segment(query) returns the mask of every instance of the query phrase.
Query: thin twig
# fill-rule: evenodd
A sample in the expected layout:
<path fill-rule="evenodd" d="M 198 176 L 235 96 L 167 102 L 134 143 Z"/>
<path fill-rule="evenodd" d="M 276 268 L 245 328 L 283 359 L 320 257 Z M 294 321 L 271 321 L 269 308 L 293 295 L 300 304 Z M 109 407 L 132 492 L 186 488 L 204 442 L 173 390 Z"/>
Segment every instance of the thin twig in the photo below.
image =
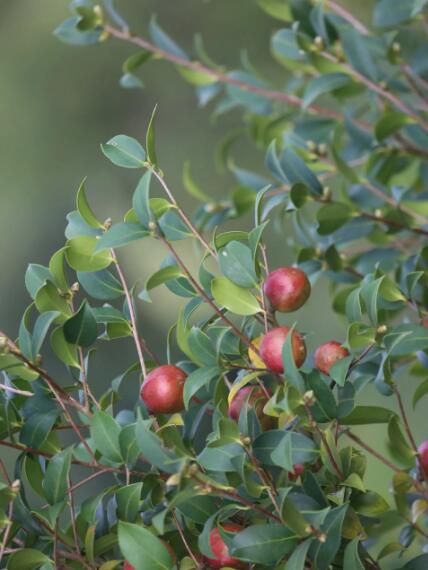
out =
<path fill-rule="evenodd" d="M 223 320 L 240 340 L 249 347 L 257 354 L 259 353 L 257 347 L 253 344 L 251 340 L 247 338 L 231 320 L 227 318 L 194 278 L 171 244 L 159 233 L 159 238 L 169 250 L 187 276 L 190 282 L 195 289 L 205 300 L 212 308 L 219 318 Z"/>
<path fill-rule="evenodd" d="M 189 555 L 193 561 L 197 569 L 199 566 L 199 562 L 195 555 L 191 549 L 189 544 L 186 538 L 183 530 L 180 524 L 176 515 L 175 511 L 173 511 L 172 514 L 173 519 L 176 527 L 180 535 L 182 541 Z"/>
<path fill-rule="evenodd" d="M 331 463 L 337 474 L 340 480 L 344 480 L 344 475 L 341 469 L 335 459 L 332 451 L 329 445 L 325 435 L 323 431 L 318 424 L 314 418 L 311 410 L 308 404 L 304 403 L 304 406 L 309 417 L 311 426 L 315 428 L 320 437 L 325 448 Z"/>
<path fill-rule="evenodd" d="M 161 185 L 170 200 L 176 208 L 178 213 L 184 222 L 186 224 L 193 234 L 200 242 L 207 251 L 215 258 L 217 257 L 217 254 L 211 247 L 205 239 L 203 235 L 198 231 L 189 218 L 179 205 L 164 179 L 157 171 L 155 168 L 150 168 L 151 171 L 157 179 Z"/>
<path fill-rule="evenodd" d="M 130 292 L 124 275 L 118 261 L 116 254 L 112 248 L 111 253 L 113 259 L 115 263 L 116 268 L 122 287 L 124 291 L 128 306 L 130 316 L 131 326 L 134 341 L 138 356 L 143 377 L 143 380 L 147 374 L 145 362 L 137 326 L 137 322 L 136 317 L 134 306 Z"/>

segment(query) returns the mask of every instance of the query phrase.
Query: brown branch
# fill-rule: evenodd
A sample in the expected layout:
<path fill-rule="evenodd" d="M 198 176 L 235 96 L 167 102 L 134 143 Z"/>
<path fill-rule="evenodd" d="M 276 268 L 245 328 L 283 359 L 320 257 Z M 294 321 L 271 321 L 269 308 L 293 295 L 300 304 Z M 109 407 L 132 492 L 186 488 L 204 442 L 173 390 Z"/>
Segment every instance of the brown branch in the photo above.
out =
<path fill-rule="evenodd" d="M 243 82 L 221 71 L 207 67 L 197 61 L 191 61 L 172 54 L 158 47 L 144 38 L 133 35 L 127 30 L 120 30 L 110 25 L 106 25 L 105 30 L 112 36 L 120 40 L 126 41 L 142 48 L 170 62 L 193 71 L 205 74 L 223 83 L 233 85 L 243 90 L 261 95 L 269 99 L 286 103 L 294 107 L 303 108 L 303 101 L 299 97 L 282 92 L 260 87 Z M 308 105 L 307 110 L 320 115 L 339 121 L 343 120 L 343 116 L 335 111 L 314 105 Z"/>
<path fill-rule="evenodd" d="M 176 527 L 180 535 L 182 541 L 190 557 L 193 561 L 197 569 L 199 566 L 199 562 L 195 555 L 191 549 L 189 544 L 186 538 L 183 530 L 174 511 L 171 513 Z"/>
<path fill-rule="evenodd" d="M 222 312 L 194 278 L 171 244 L 170 244 L 159 231 L 159 239 L 164 243 L 188 278 L 190 282 L 195 289 L 205 300 L 212 308 L 217 315 L 228 325 L 237 337 L 257 354 L 259 353 L 257 348 L 239 329 L 229 318 L 225 316 Z"/>

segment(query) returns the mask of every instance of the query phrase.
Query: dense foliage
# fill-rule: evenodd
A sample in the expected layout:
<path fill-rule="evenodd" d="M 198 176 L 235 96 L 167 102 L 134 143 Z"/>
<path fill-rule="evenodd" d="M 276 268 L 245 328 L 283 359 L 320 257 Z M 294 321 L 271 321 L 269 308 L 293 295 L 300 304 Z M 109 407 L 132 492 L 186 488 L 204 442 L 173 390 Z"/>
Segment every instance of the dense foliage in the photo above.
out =
<path fill-rule="evenodd" d="M 24 280 L 32 301 L 22 317 L 17 338 L 1 332 L 0 445 L 18 451 L 13 474 L 0 458 L 0 565 L 12 570 L 44 568 L 165 570 L 213 567 L 302 570 L 385 568 L 426 569 L 428 561 L 428 443 L 415 441 L 397 380 L 398 374 L 411 379 L 414 407 L 428 392 L 428 289 L 428 191 L 428 71 L 425 0 L 378 0 L 368 27 L 333 0 L 258 0 L 259 7 L 273 17 L 272 55 L 283 68 L 271 83 L 243 56 L 241 69 L 229 71 L 213 62 L 196 36 L 195 55 L 190 56 L 152 19 L 148 39 L 134 34 L 110 0 L 97 5 L 88 0 L 72 1 L 73 16 L 58 27 L 55 35 L 68 43 L 82 45 L 120 39 L 140 48 L 124 62 L 121 83 L 126 88 L 141 88 L 140 68 L 151 60 L 167 60 L 195 87 L 199 105 L 212 105 L 217 116 L 234 109 L 242 113 L 242 128 L 233 132 L 217 149 L 218 166 L 232 170 L 238 184 L 231 194 L 211 198 L 198 186 L 186 164 L 183 177 L 187 190 L 202 203 L 191 218 L 181 209 L 155 151 L 155 112 L 149 120 L 145 143 L 120 134 L 101 146 L 104 156 L 119 167 L 135 169 L 138 177 L 131 205 L 122 222 L 100 221 L 90 207 L 83 182 L 77 193 L 76 210 L 67 215 L 66 244 L 53 255 L 48 266 L 30 264 Z M 331 309 L 343 322 L 343 336 L 307 355 L 297 310 L 311 301 L 310 284 L 327 279 L 331 287 Z M 178 297 L 175 324 L 165 333 L 164 352 L 159 359 L 140 334 L 138 318 L 154 289 L 162 285 Z M 91 359 L 96 347 L 127 338 L 135 345 L 136 362 L 123 362 L 123 372 L 100 398 L 95 398 Z M 138 240 L 159 240 L 166 252 L 155 274 L 142 276 L 145 285 L 128 283 L 116 251 Z M 366 487 L 364 478 L 368 455 L 391 468 L 390 502 Z M 269 267 L 270 227 L 295 256 L 295 269 Z M 387 457 L 355 433 L 354 426 L 384 424 L 390 445 Z M 243 137 L 253 141 L 261 156 L 259 171 L 252 165 L 237 166 L 230 156 Z M 183 260 L 176 242 L 193 239 L 199 270 L 194 273 Z M 64 368 L 56 377 L 45 369 L 41 352 L 49 346 Z M 100 492 L 78 503 L 74 492 L 101 475 Z M 221 229 L 226 222 L 253 211 L 253 227 L 240 230 Z M 383 407 L 362 404 L 363 391 L 372 385 L 385 397 Z M 120 401 L 125 392 L 134 396 L 136 406 L 126 410 Z"/>

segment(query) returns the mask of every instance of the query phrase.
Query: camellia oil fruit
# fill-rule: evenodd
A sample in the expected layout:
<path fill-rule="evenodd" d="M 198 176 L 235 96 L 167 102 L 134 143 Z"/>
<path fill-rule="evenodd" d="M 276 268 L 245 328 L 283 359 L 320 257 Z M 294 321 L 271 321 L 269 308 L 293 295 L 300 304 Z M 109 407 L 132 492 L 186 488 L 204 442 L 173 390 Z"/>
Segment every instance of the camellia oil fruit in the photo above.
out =
<path fill-rule="evenodd" d="M 184 385 L 187 375 L 183 370 L 176 366 L 172 365 L 164 365 L 156 368 L 148 374 L 142 386 L 140 396 L 149 411 L 154 414 L 168 414 L 180 412 L 184 409 L 183 393 Z"/>
<path fill-rule="evenodd" d="M 209 538 L 209 543 L 213 554 L 213 558 L 205 557 L 205 560 L 209 567 L 213 569 L 219 569 L 225 567 L 240 569 L 245 568 L 246 564 L 234 557 L 230 556 L 228 547 L 224 541 L 218 528 L 215 528 L 211 530 Z M 232 533 L 237 533 L 243 530 L 238 524 L 226 523 L 221 527 L 226 531 Z"/>
<path fill-rule="evenodd" d="M 269 398 L 262 388 L 255 386 L 245 386 L 238 391 L 234 397 L 229 407 L 228 413 L 229 417 L 236 421 L 239 420 L 240 413 L 245 401 L 248 401 L 248 405 L 250 408 L 254 408 L 263 430 L 274 429 L 277 420 L 274 417 L 264 414 L 263 409 Z"/>
<path fill-rule="evenodd" d="M 311 284 L 305 272 L 298 268 L 292 267 L 282 267 L 270 272 L 264 283 L 264 292 L 272 308 L 277 311 L 284 312 L 292 312 L 302 307 L 309 297 L 311 292 Z"/>
<path fill-rule="evenodd" d="M 349 351 L 345 348 L 338 342 L 334 341 L 330 341 L 321 345 L 316 349 L 315 354 L 315 366 L 322 372 L 327 375 L 328 375 L 331 367 L 337 362 L 345 357 L 349 356 Z"/>
<path fill-rule="evenodd" d="M 288 335 L 292 330 L 287 327 L 277 327 L 268 332 L 263 338 L 261 343 L 259 352 L 262 359 L 270 371 L 277 373 L 283 373 L 284 369 L 282 357 L 282 352 L 284 344 Z M 297 367 L 302 365 L 306 357 L 306 346 L 303 338 L 295 329 L 292 333 L 292 338 L 291 342 L 293 358 Z"/>

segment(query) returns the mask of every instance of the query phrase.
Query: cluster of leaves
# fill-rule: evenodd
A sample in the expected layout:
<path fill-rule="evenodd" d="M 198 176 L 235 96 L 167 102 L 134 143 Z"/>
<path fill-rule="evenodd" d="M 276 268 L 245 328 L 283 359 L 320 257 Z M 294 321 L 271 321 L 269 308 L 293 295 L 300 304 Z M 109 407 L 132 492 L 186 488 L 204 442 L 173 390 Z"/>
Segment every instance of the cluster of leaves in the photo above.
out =
<path fill-rule="evenodd" d="M 388 555 L 407 570 L 426 569 L 428 486 L 396 380 L 399 373 L 415 376 L 414 406 L 428 391 L 428 328 L 423 324 L 427 312 L 428 227 L 427 158 L 428 72 L 424 46 L 424 0 L 377 1 L 370 30 L 335 1 L 257 0 L 260 7 L 284 27 L 272 35 L 272 55 L 286 69 L 280 89 L 261 76 L 246 59 L 240 70 L 227 71 L 210 60 L 199 37 L 194 42 L 198 60 L 192 59 L 152 20 L 149 30 L 151 41 L 133 34 L 110 0 L 96 6 L 90 0 L 73 0 L 73 15 L 55 33 L 70 44 L 90 44 L 116 37 L 140 47 L 124 64 L 123 87 L 142 87 L 137 70 L 154 56 L 172 62 L 186 80 L 195 85 L 199 103 L 215 105 L 215 114 L 243 108 L 243 128 L 221 144 L 216 158 L 233 172 L 239 186 L 222 199 L 208 197 L 193 180 L 188 166 L 183 170 L 186 189 L 202 203 L 191 219 L 180 209 L 158 164 L 152 116 L 144 145 L 122 134 L 102 145 L 103 154 L 117 166 L 144 171 L 133 195 L 132 206 L 121 222 L 99 221 L 89 205 L 83 183 L 77 194 L 76 210 L 69 213 L 65 246 L 53 255 L 48 266 L 30 265 L 24 278 L 32 303 L 23 315 L 17 340 L 1 335 L 0 445 L 18 450 L 13 479 L 0 461 L 4 480 L 0 485 L 0 560 L 10 569 L 91 568 L 114 569 L 127 560 L 138 570 L 193 569 L 212 556 L 209 534 L 217 526 L 232 555 L 250 567 L 289 570 L 382 568 Z M 264 300 L 263 283 L 268 271 L 266 229 L 272 219 L 278 228 L 292 227 L 289 243 L 297 263 L 315 282 L 322 278 L 331 282 L 332 308 L 344 321 L 343 343 L 351 353 L 332 367 L 329 379 L 314 368 L 311 354 L 300 369 L 293 360 L 290 334 L 282 349 L 285 375 L 268 373 L 258 356 L 256 339 L 277 321 Z M 179 365 L 187 374 L 183 412 L 152 417 L 141 400 L 130 410 L 120 407 L 122 382 L 139 384 L 159 362 L 138 331 L 138 307 L 150 301 L 150 291 L 162 284 L 181 299 L 176 321 L 165 338 L 166 352 L 180 351 Z M 96 345 L 129 337 L 138 356 L 97 400 L 91 391 L 95 381 L 88 365 Z M 162 242 L 167 256 L 139 292 L 127 283 L 115 250 L 142 239 Z M 262 413 L 272 419 L 268 430 L 247 398 L 236 422 L 227 413 L 236 391 L 247 385 L 260 385 L 270 395 Z M 392 468 L 392 495 L 389 504 L 363 481 L 368 453 Z M 241 136 L 253 139 L 265 161 L 258 172 L 236 166 L 229 156 Z M 357 436 L 352 426 L 385 424 L 390 445 L 388 458 Z M 43 367 L 41 351 L 49 335 L 51 349 L 65 366 L 66 384 L 57 382 Z M 178 240 L 193 240 L 198 245 L 199 271 L 193 275 L 174 247 Z M 398 402 L 399 415 L 392 408 L 362 405 L 358 399 L 368 385 Z M 250 231 L 220 231 L 217 226 L 252 209 L 255 223 Z M 74 491 L 100 475 L 110 478 L 97 495 L 75 504 Z M 238 523 L 243 530 L 232 535 L 222 528 L 225 521 Z M 386 542 L 379 529 L 391 529 L 393 540 Z M 293 475 L 297 463 L 305 466 L 300 480 Z"/>

